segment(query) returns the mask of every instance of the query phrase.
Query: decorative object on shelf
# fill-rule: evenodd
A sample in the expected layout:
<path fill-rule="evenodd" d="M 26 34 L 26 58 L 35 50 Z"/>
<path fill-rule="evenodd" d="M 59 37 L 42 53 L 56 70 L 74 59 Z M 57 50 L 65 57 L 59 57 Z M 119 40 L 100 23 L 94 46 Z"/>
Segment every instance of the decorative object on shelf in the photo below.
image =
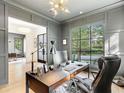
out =
<path fill-rule="evenodd" d="M 67 44 L 67 40 L 65 39 L 63 39 L 63 45 L 66 45 Z"/>
<path fill-rule="evenodd" d="M 67 7 L 67 1 L 69 0 L 50 0 L 49 3 L 51 5 L 51 9 L 49 10 L 52 14 L 53 13 L 54 16 L 58 15 L 58 12 L 70 13 L 69 9 Z"/>
<path fill-rule="evenodd" d="M 41 42 L 39 45 L 41 47 L 35 51 L 31 53 L 32 57 L 31 68 L 31 74 L 35 75 L 38 74 L 34 72 L 34 60 L 33 62 L 34 53 L 35 53 L 41 49 L 43 48 L 43 46 Z"/>
<path fill-rule="evenodd" d="M 49 67 L 49 68 L 51 72 L 54 68 L 54 66 L 52 65 L 50 66 Z"/>
<path fill-rule="evenodd" d="M 66 63 L 66 65 L 68 65 L 73 61 L 70 60 L 69 59 Z"/>
<path fill-rule="evenodd" d="M 52 46 L 50 50 L 50 54 L 52 54 L 52 61 L 54 64 L 53 59 L 53 55 L 56 54 L 56 49 L 54 45 L 55 43 L 55 41 L 51 41 L 51 44 Z"/>
<path fill-rule="evenodd" d="M 37 36 L 37 40 L 39 41 L 36 41 L 40 44 L 41 42 L 43 47 L 42 49 L 39 49 L 38 53 L 37 57 L 38 55 L 38 62 L 42 63 L 46 63 L 47 61 L 47 34 L 45 32 L 44 34 L 40 34 Z M 38 48 L 40 48 L 39 45 Z"/>
<path fill-rule="evenodd" d="M 41 67 L 37 67 L 37 75 L 40 76 L 43 74 L 43 68 Z"/>
<path fill-rule="evenodd" d="M 46 72 L 47 74 L 48 70 L 47 64 L 43 64 L 43 70 L 45 74 Z"/>
<path fill-rule="evenodd" d="M 56 49 L 54 45 L 55 43 L 55 41 L 51 41 L 52 46 L 50 50 L 50 54 L 56 54 Z"/>

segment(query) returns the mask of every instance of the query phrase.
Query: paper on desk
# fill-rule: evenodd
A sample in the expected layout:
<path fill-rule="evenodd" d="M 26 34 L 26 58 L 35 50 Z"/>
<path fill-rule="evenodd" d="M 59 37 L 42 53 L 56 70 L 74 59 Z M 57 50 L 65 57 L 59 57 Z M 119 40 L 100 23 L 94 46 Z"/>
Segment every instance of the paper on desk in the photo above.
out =
<path fill-rule="evenodd" d="M 76 67 L 71 65 L 67 66 L 63 69 L 66 71 L 71 71 L 75 69 L 76 69 Z"/>

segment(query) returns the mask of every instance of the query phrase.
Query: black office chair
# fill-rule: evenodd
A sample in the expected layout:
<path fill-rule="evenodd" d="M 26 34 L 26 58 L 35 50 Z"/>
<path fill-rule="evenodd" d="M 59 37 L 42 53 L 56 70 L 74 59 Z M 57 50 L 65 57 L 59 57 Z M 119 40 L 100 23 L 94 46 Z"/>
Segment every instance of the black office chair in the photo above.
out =
<path fill-rule="evenodd" d="M 118 70 L 120 66 L 121 60 L 118 56 L 114 55 L 113 56 L 103 57 L 99 58 L 98 61 L 99 71 L 96 77 L 93 82 L 89 79 L 85 78 L 78 77 L 78 76 L 74 78 L 77 80 L 77 85 L 81 90 L 82 92 L 80 93 L 111 93 L 111 89 L 112 81 Z"/>

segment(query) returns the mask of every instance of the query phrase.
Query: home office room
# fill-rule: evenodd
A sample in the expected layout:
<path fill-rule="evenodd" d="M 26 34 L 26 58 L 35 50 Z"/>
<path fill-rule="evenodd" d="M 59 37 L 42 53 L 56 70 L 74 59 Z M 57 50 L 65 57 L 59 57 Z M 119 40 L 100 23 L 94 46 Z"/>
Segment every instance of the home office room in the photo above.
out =
<path fill-rule="evenodd" d="M 0 0 L 0 93 L 123 93 L 124 91 L 124 44 L 123 40 L 124 30 L 124 0 Z"/>

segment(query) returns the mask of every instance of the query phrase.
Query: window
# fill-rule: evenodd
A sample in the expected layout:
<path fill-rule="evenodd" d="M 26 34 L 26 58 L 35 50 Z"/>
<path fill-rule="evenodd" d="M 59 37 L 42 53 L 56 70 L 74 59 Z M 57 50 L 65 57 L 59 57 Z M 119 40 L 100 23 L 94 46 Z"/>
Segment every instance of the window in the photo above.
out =
<path fill-rule="evenodd" d="M 15 38 L 15 49 L 22 51 L 23 49 L 23 39 L 21 38 Z"/>
<path fill-rule="evenodd" d="M 24 55 L 24 50 L 23 47 L 24 49 L 23 44 L 24 46 L 23 42 L 24 38 L 14 38 L 14 50 L 17 55 L 17 57 L 23 57 Z"/>
<path fill-rule="evenodd" d="M 72 56 L 73 60 L 75 60 L 89 62 L 97 60 L 98 58 L 104 54 L 104 42 L 103 33 L 104 29 L 103 28 L 103 24 L 101 23 L 97 23 L 95 24 L 87 25 L 80 27 L 79 27 L 72 29 L 71 40 L 72 38 L 72 45 L 71 43 L 72 49 L 71 47 L 72 51 Z"/>

